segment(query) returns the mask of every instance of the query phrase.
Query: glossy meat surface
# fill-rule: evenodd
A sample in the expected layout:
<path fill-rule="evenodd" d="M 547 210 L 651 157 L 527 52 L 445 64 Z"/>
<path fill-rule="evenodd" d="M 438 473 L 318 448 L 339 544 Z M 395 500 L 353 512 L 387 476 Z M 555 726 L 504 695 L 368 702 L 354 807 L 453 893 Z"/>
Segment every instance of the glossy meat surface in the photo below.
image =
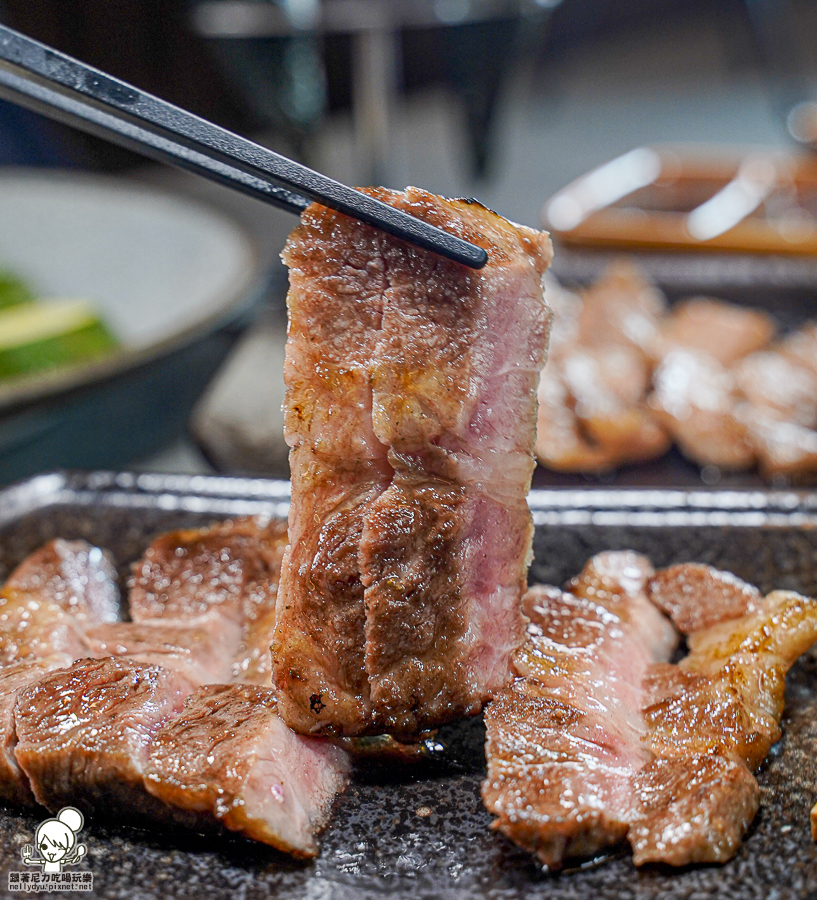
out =
<path fill-rule="evenodd" d="M 13 571 L 0 591 L 0 667 L 49 657 L 55 654 L 66 654 L 76 659 L 89 653 L 85 632 L 88 627 L 116 621 L 119 610 L 119 595 L 114 568 L 102 550 L 84 542 L 54 539 L 29 556 Z"/>
<path fill-rule="evenodd" d="M 133 568 L 129 598 L 131 618 L 137 622 L 158 618 L 180 619 L 195 618 L 214 610 L 242 625 L 256 618 L 260 611 L 268 608 L 270 595 L 275 596 L 281 557 L 286 543 L 286 530 L 280 521 L 259 517 L 247 517 L 216 524 L 209 528 L 168 532 L 156 538 Z"/>
<path fill-rule="evenodd" d="M 734 370 L 741 397 L 736 408 L 736 416 L 743 424 L 756 451 L 760 469 L 767 478 L 784 478 L 790 481 L 809 481 L 817 470 L 817 371 L 811 366 L 808 350 L 813 329 L 807 326 L 788 337 L 780 346 L 767 352 L 754 354 L 742 361 Z"/>
<path fill-rule="evenodd" d="M 651 758 L 644 742 L 646 727 L 640 712 L 643 700 L 642 681 L 651 663 L 669 658 L 677 638 L 666 620 L 654 609 L 650 618 L 643 618 L 645 584 L 653 571 L 645 558 L 628 551 L 601 554 L 569 585 L 577 594 L 534 585 L 524 597 L 524 610 L 529 619 L 528 642 L 513 657 L 519 679 L 486 708 L 488 773 L 482 795 L 488 809 L 498 816 L 494 826 L 536 855 L 544 865 L 557 870 L 568 858 L 590 856 L 623 839 L 627 833 L 633 804 L 632 779 Z"/>
<path fill-rule="evenodd" d="M 779 725 L 784 703 L 785 674 L 798 657 L 817 640 L 817 603 L 790 591 L 774 591 L 761 601 L 752 600 L 744 615 L 734 618 L 734 606 L 726 599 L 723 620 L 687 634 L 689 653 L 677 666 L 653 667 L 647 679 L 648 701 L 644 709 L 649 745 L 657 760 L 636 780 L 637 801 L 630 838 L 636 864 L 659 861 L 681 866 L 694 862 L 724 862 L 733 856 L 757 809 L 760 793 L 752 773 L 760 765 L 781 733 Z M 668 781 L 662 785 L 658 774 L 664 772 Z"/>
<path fill-rule="evenodd" d="M 173 809 L 187 814 L 199 828 L 208 819 L 296 856 L 309 857 L 317 855 L 316 833 L 326 825 L 333 801 L 347 784 L 349 763 L 346 753 L 329 742 L 294 734 L 277 715 L 274 691 L 250 685 L 211 685 L 199 689 L 188 698 L 182 712 L 159 730 L 152 742 L 145 772 L 146 789 Z"/>
<path fill-rule="evenodd" d="M 762 310 L 706 297 L 685 298 L 668 308 L 660 292 L 634 263 L 617 259 L 591 286 L 569 292 L 550 277 L 546 295 L 554 310 L 550 355 L 540 380 L 536 456 L 548 470 L 570 473 L 602 473 L 632 463 L 658 458 L 674 443 L 689 460 L 708 470 L 704 480 L 718 479 L 717 469 L 740 470 L 757 467 L 764 478 L 773 483 L 813 484 L 817 475 L 817 327 L 813 321 L 780 338 L 773 318 Z"/>
<path fill-rule="evenodd" d="M 54 812 L 66 805 L 75 805 L 90 814 L 109 814 L 112 808 L 123 818 L 155 815 L 160 805 L 146 794 L 141 780 L 152 738 L 163 723 L 182 709 L 184 699 L 192 690 L 192 685 L 176 672 L 122 658 L 80 660 L 67 669 L 54 671 L 18 694 L 14 712 L 18 742 L 15 749 L 16 759 L 29 780 L 37 802 Z"/>
<path fill-rule="evenodd" d="M 0 667 L 26 662 L 32 662 L 58 653 L 69 655 L 73 660 L 88 654 L 88 645 L 82 628 L 75 618 L 55 603 L 40 599 L 36 595 L 18 594 L 15 599 L 10 601 L 0 593 Z"/>
<path fill-rule="evenodd" d="M 762 596 L 756 587 L 748 584 L 729 572 L 722 571 L 708 565 L 696 563 L 682 563 L 662 570 L 649 580 L 649 599 L 670 617 L 682 633 L 689 634 L 721 621 L 740 617 L 755 609 L 762 600 Z"/>
<path fill-rule="evenodd" d="M 346 785 L 350 760 L 344 750 L 322 740 L 295 735 L 278 716 L 270 676 L 277 581 L 286 535 L 281 523 L 269 524 L 250 519 L 159 537 L 149 553 L 153 589 L 150 603 L 136 587 L 141 622 L 105 622 L 107 606 L 86 597 L 87 578 L 70 591 L 54 574 L 55 547 L 50 544 L 23 562 L 3 592 L 0 625 L 6 624 L 8 665 L 0 669 L 0 799 L 23 805 L 43 804 L 53 811 L 68 803 L 95 815 L 204 830 L 223 826 L 297 856 L 315 856 L 317 833 L 327 822 L 333 800 Z M 234 679 L 267 685 L 227 684 Z M 62 647 L 71 652 L 46 654 Z M 224 538 L 222 551 L 214 535 Z"/>
<path fill-rule="evenodd" d="M 196 619 L 179 621 L 155 619 L 148 619 L 141 623 L 123 622 L 98 626 L 87 631 L 86 636 L 90 650 L 89 655 L 95 657 L 126 657 L 142 663 L 160 666 L 178 672 L 194 686 L 227 681 L 232 673 L 232 660 L 238 649 L 241 638 L 241 629 L 239 625 L 212 611 Z"/>
<path fill-rule="evenodd" d="M 626 550 L 622 551 L 604 551 L 592 557 L 580 573 L 568 582 L 566 589 L 578 597 L 585 597 L 601 605 L 610 612 L 620 617 L 640 643 L 645 647 L 650 658 L 656 662 L 667 661 L 677 646 L 678 635 L 671 622 L 656 607 L 654 597 L 648 593 L 655 581 L 655 572 L 649 560 L 641 554 Z"/>
<path fill-rule="evenodd" d="M 657 758 L 636 774 L 635 789 L 640 801 L 639 811 L 632 821 L 628 835 L 636 865 L 653 862 L 681 865 L 700 863 L 725 862 L 733 856 L 757 811 L 759 800 L 759 789 L 756 781 L 745 765 L 727 756 L 714 754 L 681 757 Z"/>
<path fill-rule="evenodd" d="M 0 800 L 14 804 L 33 805 L 35 800 L 26 777 L 19 766 L 15 753 L 17 738 L 14 717 L 14 708 L 18 694 L 55 669 L 66 668 L 72 664 L 73 660 L 71 656 L 63 654 L 54 654 L 47 657 L 6 666 L 0 670 Z"/>
<path fill-rule="evenodd" d="M 29 556 L 12 572 L 2 590 L 3 597 L 13 600 L 23 595 L 34 596 L 55 604 L 70 614 L 83 625 L 117 621 L 119 614 L 119 593 L 116 582 L 116 571 L 104 551 L 81 540 L 69 541 L 57 538 L 51 541 Z"/>
<path fill-rule="evenodd" d="M 318 206 L 309 207 L 283 253 L 290 272 L 286 415 L 293 493 L 289 524 L 290 544 L 282 566 L 273 657 L 282 716 L 300 732 L 345 735 L 414 732 L 479 710 L 485 699 L 508 680 L 510 653 L 523 637 L 518 602 L 524 587 L 532 530 L 525 499 L 532 471 L 538 373 L 544 359 L 550 317 L 540 283 L 552 253 L 546 235 L 511 224 L 475 203 L 445 200 L 411 187 L 406 192 L 372 191 L 379 198 L 487 248 L 490 262 L 480 273 L 463 269 Z"/>
<path fill-rule="evenodd" d="M 275 610 L 274 605 L 254 621 L 246 625 L 231 663 L 229 677 L 221 679 L 210 679 L 210 683 L 226 680 L 269 687 L 272 680 L 272 662 L 270 648 L 274 637 L 275 619 Z"/>
<path fill-rule="evenodd" d="M 210 674 L 205 678 L 194 674 L 195 684 L 216 683 L 234 680 L 270 686 L 271 680 L 270 648 L 275 624 L 275 610 L 282 560 L 287 544 L 287 527 L 280 521 L 257 516 L 230 520 L 205 528 L 165 533 L 154 540 L 140 561 L 134 565 L 130 593 L 131 615 L 138 623 L 165 627 L 198 629 L 199 635 L 184 656 L 195 650 L 207 652 L 208 640 L 201 632 L 202 627 L 218 642 L 217 653 L 207 665 Z M 227 670 L 221 665 L 229 659 Z"/>
<path fill-rule="evenodd" d="M 758 808 L 760 792 L 753 774 L 780 736 L 786 671 L 817 639 L 817 602 L 789 591 L 776 591 L 763 598 L 756 589 L 731 575 L 700 564 L 680 564 L 654 574 L 647 561 L 633 553 L 617 552 L 595 556 L 564 592 L 554 588 L 532 587 L 526 596 L 529 640 L 513 657 L 519 679 L 486 709 L 488 776 L 482 791 L 487 807 L 498 816 L 494 825 L 553 869 L 561 866 L 566 858 L 588 856 L 627 837 L 636 865 L 657 862 L 678 866 L 706 862 L 724 862 L 733 856 Z M 666 662 L 673 647 L 658 609 L 652 622 L 631 598 L 654 598 L 687 636 L 689 652 L 677 665 Z"/>

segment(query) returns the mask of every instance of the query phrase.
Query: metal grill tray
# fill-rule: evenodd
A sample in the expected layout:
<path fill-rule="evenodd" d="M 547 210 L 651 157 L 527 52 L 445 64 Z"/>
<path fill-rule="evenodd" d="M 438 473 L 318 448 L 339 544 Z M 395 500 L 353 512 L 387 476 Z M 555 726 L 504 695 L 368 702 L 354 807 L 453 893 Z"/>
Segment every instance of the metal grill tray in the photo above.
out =
<path fill-rule="evenodd" d="M 88 820 L 80 838 L 89 849 L 81 868 L 94 873 L 94 898 L 304 898 L 340 900 L 381 897 L 442 898 L 616 898 L 780 898 L 817 896 L 817 852 L 809 830 L 809 811 L 817 796 L 817 653 L 811 651 L 793 669 L 788 678 L 784 734 L 760 772 L 761 810 L 735 859 L 724 866 L 699 866 L 677 871 L 655 866 L 636 871 L 624 850 L 599 864 L 556 876 L 540 871 L 528 856 L 489 828 L 491 818 L 480 803 L 479 786 L 484 774 L 482 721 L 475 719 L 441 729 L 442 758 L 409 768 L 361 769 L 337 806 L 316 861 L 301 864 L 264 846 L 236 837 L 205 837 L 180 831 L 144 830 L 118 824 L 115 809 L 109 822 Z M 766 591 L 776 587 L 817 594 L 817 493 L 788 491 L 551 490 L 531 492 L 530 502 L 536 524 L 535 557 L 530 580 L 562 583 L 599 549 L 634 548 L 649 555 L 657 566 L 688 560 L 704 561 L 730 570 Z M 156 534 L 173 528 L 201 525 L 229 516 L 267 511 L 285 517 L 289 499 L 289 483 L 248 479 L 99 473 L 87 475 L 43 475 L 0 492 L 0 578 L 37 546 L 53 537 L 84 538 L 113 552 L 124 584 L 129 565 Z M 20 851 L 45 815 L 0 808 L 0 894 L 6 896 L 7 872 L 20 869 Z"/>

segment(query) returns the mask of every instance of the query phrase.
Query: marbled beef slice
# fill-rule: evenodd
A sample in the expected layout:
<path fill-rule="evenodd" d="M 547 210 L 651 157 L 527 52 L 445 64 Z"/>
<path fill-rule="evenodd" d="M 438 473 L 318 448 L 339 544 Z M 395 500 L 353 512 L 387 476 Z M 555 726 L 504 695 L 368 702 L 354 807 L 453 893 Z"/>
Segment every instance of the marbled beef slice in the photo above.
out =
<path fill-rule="evenodd" d="M 211 821 L 299 857 L 312 857 L 318 853 L 316 834 L 326 825 L 333 801 L 348 782 L 349 758 L 341 749 L 324 740 L 297 735 L 277 716 L 274 690 L 248 685 L 211 685 L 199 689 L 187 699 L 183 712 L 163 726 L 153 739 L 145 772 L 146 790 L 167 804 L 169 816 L 176 810 L 185 822 L 200 828 Z"/>
<path fill-rule="evenodd" d="M 283 254 L 290 271 L 286 414 L 293 486 L 289 550 L 283 565 L 273 656 L 274 681 L 281 693 L 280 713 L 302 732 L 347 735 L 387 732 L 406 735 L 473 712 L 510 678 L 509 657 L 524 635 L 518 606 L 530 557 L 532 526 L 525 499 L 532 475 L 538 374 L 544 360 L 550 317 L 540 284 L 552 252 L 546 235 L 509 223 L 474 202 L 445 200 L 411 187 L 404 192 L 372 190 L 373 196 L 487 248 L 489 264 L 478 273 L 417 249 L 320 206 L 309 207 Z"/>

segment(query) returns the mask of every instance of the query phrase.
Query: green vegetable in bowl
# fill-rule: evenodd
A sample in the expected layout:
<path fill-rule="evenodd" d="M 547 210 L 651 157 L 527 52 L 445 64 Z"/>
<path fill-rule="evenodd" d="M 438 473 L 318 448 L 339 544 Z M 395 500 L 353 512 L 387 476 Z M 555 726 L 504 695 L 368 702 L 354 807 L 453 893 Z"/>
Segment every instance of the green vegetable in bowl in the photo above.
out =
<path fill-rule="evenodd" d="M 117 347 L 117 341 L 97 315 L 91 302 L 80 299 L 61 299 L 18 305 L 0 310 L 0 378 L 24 375 L 58 366 L 88 361 L 107 353 Z"/>
<path fill-rule="evenodd" d="M 25 303 L 31 303 L 34 299 L 34 295 L 24 281 L 6 271 L 0 270 L 0 309 L 3 309 Z"/>

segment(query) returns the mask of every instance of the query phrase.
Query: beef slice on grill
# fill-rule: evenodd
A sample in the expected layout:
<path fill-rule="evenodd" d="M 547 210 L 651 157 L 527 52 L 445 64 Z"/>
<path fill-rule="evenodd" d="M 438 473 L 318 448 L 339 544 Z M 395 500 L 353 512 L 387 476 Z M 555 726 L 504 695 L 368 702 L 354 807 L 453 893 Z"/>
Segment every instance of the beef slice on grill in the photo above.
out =
<path fill-rule="evenodd" d="M 12 573 L 1 591 L 5 598 L 13 600 L 23 595 L 36 597 L 53 603 L 72 615 L 83 626 L 116 621 L 119 616 L 119 594 L 114 566 L 104 551 L 81 540 L 71 541 L 55 538 L 27 557 Z"/>
<path fill-rule="evenodd" d="M 689 634 L 722 621 L 740 617 L 754 610 L 763 599 L 757 588 L 744 582 L 731 573 L 718 570 L 709 565 L 694 563 L 682 563 L 663 570 L 650 579 L 649 590 L 650 600 L 671 618 L 682 633 Z"/>
<path fill-rule="evenodd" d="M 486 708 L 488 774 L 481 791 L 487 808 L 498 817 L 493 826 L 533 853 L 547 866 L 558 869 L 566 858 L 591 855 L 623 839 L 628 832 L 632 801 L 631 779 L 651 758 L 644 741 L 646 727 L 641 714 L 643 678 L 652 662 L 667 659 L 675 644 L 675 635 L 668 622 L 653 608 L 651 616 L 644 617 L 645 588 L 652 569 L 645 557 L 627 551 L 596 556 L 571 584 L 575 594 L 541 586 L 532 586 L 523 599 L 523 609 L 529 620 L 527 643 L 513 655 L 518 680 Z"/>
<path fill-rule="evenodd" d="M 87 630 L 86 637 L 89 647 L 89 656 L 100 658 L 109 657 L 126 657 L 135 661 L 164 667 L 178 672 L 194 686 L 230 680 L 233 667 L 232 662 L 241 641 L 241 626 L 213 611 L 195 619 L 177 620 L 148 619 L 141 623 L 125 622 L 101 625 Z"/>
<path fill-rule="evenodd" d="M 776 591 L 763 598 L 755 588 L 726 573 L 698 564 L 681 564 L 650 576 L 649 567 L 632 565 L 625 552 L 596 556 L 569 586 L 578 596 L 543 587 L 532 587 L 523 601 L 530 620 L 528 642 L 513 657 L 519 679 L 486 709 L 488 776 L 482 790 L 487 807 L 499 817 L 494 825 L 553 869 L 571 855 L 586 856 L 627 836 L 636 865 L 659 861 L 673 865 L 727 861 L 735 852 L 758 807 L 759 789 L 753 775 L 780 734 L 786 671 L 817 638 L 817 603 L 792 592 Z M 686 635 L 689 652 L 676 666 L 665 661 L 671 647 L 658 624 L 625 600 L 645 591 Z"/>
<path fill-rule="evenodd" d="M 312 857 L 318 853 L 316 834 L 326 825 L 333 801 L 348 783 L 349 760 L 344 751 L 324 740 L 297 735 L 278 717 L 274 691 L 251 685 L 212 685 L 198 689 L 186 701 L 182 713 L 165 724 L 154 737 L 145 771 L 146 790 L 167 805 L 169 815 L 177 815 L 181 821 L 199 828 L 216 823 L 299 857 Z"/>
<path fill-rule="evenodd" d="M 142 558 L 133 566 L 130 599 L 132 617 L 144 626 L 155 625 L 182 630 L 186 627 L 203 628 L 215 637 L 223 628 L 216 657 L 204 662 L 210 673 L 207 677 L 194 676 L 195 684 L 218 683 L 232 680 L 269 686 L 271 682 L 271 645 L 275 622 L 275 606 L 282 558 L 287 542 L 286 523 L 257 516 L 230 520 L 207 528 L 168 532 L 155 539 Z M 206 638 L 195 646 L 205 653 L 209 642 Z M 228 661 L 227 671 L 220 666 L 222 661 Z M 237 628 L 237 643 L 233 644 Z"/>
<path fill-rule="evenodd" d="M 478 273 L 407 245 L 354 220 L 313 204 L 287 242 L 283 257 L 290 270 L 285 413 L 293 491 L 289 522 L 290 544 L 283 561 L 273 653 L 273 674 L 283 718 L 299 732 L 341 735 L 410 734 L 478 710 L 483 702 L 510 679 L 509 658 L 524 634 L 518 608 L 530 554 L 532 524 L 525 500 L 532 472 L 538 374 L 544 360 L 550 316 L 540 283 L 552 255 L 548 236 L 509 223 L 475 203 L 444 200 L 412 187 L 403 192 L 371 189 L 371 195 L 486 248 L 489 264 Z"/>
<path fill-rule="evenodd" d="M 605 609 L 617 615 L 625 622 L 636 638 L 646 648 L 649 658 L 656 662 L 669 660 L 678 643 L 678 635 L 672 624 L 654 604 L 654 595 L 646 593 L 655 583 L 655 572 L 649 560 L 643 555 L 630 551 L 604 551 L 591 558 L 580 573 L 568 582 L 566 590 L 578 597 L 585 597 L 599 604 Z"/>
<path fill-rule="evenodd" d="M 693 350 L 677 349 L 665 354 L 653 375 L 653 389 L 648 404 L 675 441 L 683 454 L 700 465 L 712 465 L 729 470 L 747 469 L 755 463 L 756 452 L 749 439 L 748 428 L 738 415 L 738 393 L 734 375 L 730 369 L 713 357 Z"/>
<path fill-rule="evenodd" d="M 659 359 L 676 349 L 683 349 L 702 354 L 727 366 L 766 346 L 774 336 L 776 325 L 773 318 L 765 312 L 706 297 L 691 297 L 674 306 L 670 314 L 662 321 L 650 351 L 653 358 Z"/>
<path fill-rule="evenodd" d="M 19 693 L 53 670 L 69 667 L 73 661 L 72 656 L 65 654 L 53 654 L 39 659 L 9 665 L 0 669 L 0 800 L 23 805 L 33 805 L 35 801 L 27 778 L 19 766 L 15 753 L 17 736 L 14 719 L 14 706 Z"/>
<path fill-rule="evenodd" d="M 0 666 L 49 657 L 56 653 L 69 655 L 75 659 L 88 654 L 85 630 L 93 625 L 115 621 L 119 611 L 119 596 L 114 568 L 103 551 L 82 541 L 66 541 L 57 539 L 48 543 L 25 559 L 13 572 L 0 591 Z"/>
<path fill-rule="evenodd" d="M 540 462 L 549 469 L 569 472 L 608 471 L 623 464 L 643 461 L 661 456 L 669 447 L 670 439 L 646 404 L 652 368 L 647 353 L 657 337 L 666 302 L 658 289 L 628 260 L 615 261 L 594 285 L 576 296 L 548 280 L 546 295 L 554 310 L 554 322 L 547 365 L 543 370 L 538 389 L 539 406 L 535 452 Z"/>
<path fill-rule="evenodd" d="M 656 758 L 653 769 L 640 773 L 635 783 L 636 802 L 629 835 L 636 864 L 658 861 L 680 866 L 693 862 L 724 862 L 733 856 L 758 807 L 759 793 L 753 774 L 781 733 L 779 725 L 784 705 L 785 674 L 798 657 L 817 640 L 817 602 L 789 591 L 774 591 L 762 600 L 750 599 L 745 614 L 734 618 L 734 606 L 727 600 L 723 619 L 686 635 L 690 653 L 675 667 L 655 668 L 648 677 L 648 703 L 643 711 L 648 725 L 648 743 Z M 660 789 L 655 774 L 663 768 L 674 781 L 671 803 L 656 803 L 655 796 Z M 708 602 L 717 598 L 722 578 L 712 577 Z"/>
<path fill-rule="evenodd" d="M 142 776 L 153 737 L 163 723 L 182 709 L 184 699 L 194 687 L 177 672 L 123 658 L 83 659 L 66 669 L 54 671 L 19 693 L 13 711 L 18 742 L 14 750 L 17 762 L 27 777 L 37 802 L 53 812 L 66 805 L 76 805 L 86 813 L 114 816 L 121 820 L 136 817 L 161 817 L 164 807 L 144 790 Z"/>
<path fill-rule="evenodd" d="M 639 811 L 627 834 L 633 849 L 635 863 L 658 862 L 681 865 L 727 861 L 733 856 L 758 809 L 759 788 L 755 779 L 744 764 L 728 756 L 713 753 L 701 755 L 658 757 L 637 773 L 634 784 L 639 800 Z"/>
<path fill-rule="evenodd" d="M 69 655 L 73 660 L 88 654 L 88 647 L 84 631 L 74 617 L 56 604 L 28 595 L 19 595 L 13 602 L 0 595 L 0 667 L 33 661 L 50 656 L 56 653 Z"/>
<path fill-rule="evenodd" d="M 130 581 L 129 601 L 131 618 L 138 623 L 157 618 L 178 620 L 195 619 L 213 610 L 242 626 L 258 617 L 273 604 L 280 570 L 280 561 L 287 538 L 284 522 L 258 516 L 225 521 L 208 528 L 175 531 L 162 534 L 153 541 L 142 558 L 134 564 Z"/>

